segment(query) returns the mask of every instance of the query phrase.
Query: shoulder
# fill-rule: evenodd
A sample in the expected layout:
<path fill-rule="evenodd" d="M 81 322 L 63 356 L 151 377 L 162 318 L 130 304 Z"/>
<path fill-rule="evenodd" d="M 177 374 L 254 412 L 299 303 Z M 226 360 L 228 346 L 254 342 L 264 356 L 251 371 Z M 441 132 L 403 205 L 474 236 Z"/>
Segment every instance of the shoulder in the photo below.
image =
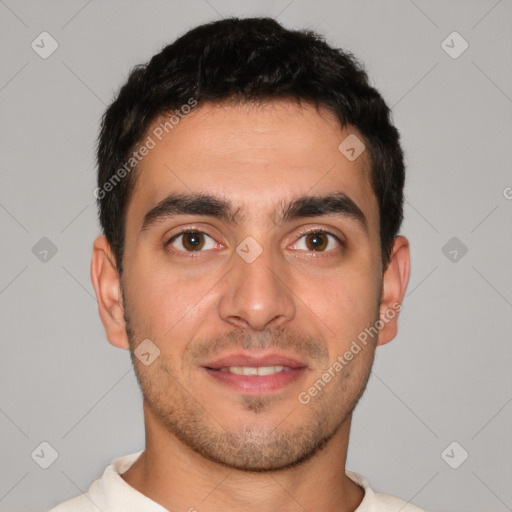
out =
<path fill-rule="evenodd" d="M 125 497 L 135 494 L 141 496 L 132 488 L 119 476 L 129 468 L 142 452 L 140 451 L 119 458 L 112 461 L 105 469 L 101 477 L 93 481 L 86 493 L 67 500 L 53 508 L 48 512 L 97 512 L 100 510 L 104 510 L 113 503 L 123 502 Z"/>
<path fill-rule="evenodd" d="M 58 505 L 50 510 L 49 512 L 97 512 L 98 510 L 94 503 L 84 494 L 70 499 Z"/>
<path fill-rule="evenodd" d="M 379 512 L 427 512 L 418 507 L 399 498 L 392 496 L 384 494 L 379 493 L 375 493 L 375 504 L 379 506 Z"/>
<path fill-rule="evenodd" d="M 367 480 L 361 475 L 352 471 L 346 470 L 346 475 L 352 480 L 364 489 L 365 493 L 364 498 L 355 512 L 427 512 L 399 498 L 390 495 L 379 493 L 374 491 Z"/>

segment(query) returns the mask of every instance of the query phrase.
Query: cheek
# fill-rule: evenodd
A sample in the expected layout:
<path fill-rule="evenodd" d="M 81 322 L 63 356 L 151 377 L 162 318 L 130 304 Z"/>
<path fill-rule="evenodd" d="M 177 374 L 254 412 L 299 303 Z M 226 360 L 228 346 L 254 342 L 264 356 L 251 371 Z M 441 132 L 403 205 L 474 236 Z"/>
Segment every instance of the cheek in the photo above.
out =
<path fill-rule="evenodd" d="M 309 294 L 304 289 L 300 297 L 310 295 L 306 303 L 312 305 L 314 310 L 325 324 L 327 337 L 335 336 L 337 340 L 345 340 L 355 338 L 359 333 L 378 319 L 379 312 L 378 303 L 378 287 L 368 272 L 361 272 L 341 270 L 339 275 L 334 275 L 317 284 L 313 293 L 310 288 Z"/>
<path fill-rule="evenodd" d="M 211 308 L 208 297 L 218 278 L 213 274 L 194 276 L 164 264 L 160 266 L 150 263 L 146 264 L 142 261 L 137 265 L 132 267 L 132 272 L 127 280 L 129 284 L 129 301 L 131 319 L 134 327 L 144 328 L 154 337 L 163 341 L 169 338 L 173 338 L 173 343 L 178 340 L 177 333 L 186 338 L 186 332 L 196 330 L 201 321 L 206 308 Z"/>

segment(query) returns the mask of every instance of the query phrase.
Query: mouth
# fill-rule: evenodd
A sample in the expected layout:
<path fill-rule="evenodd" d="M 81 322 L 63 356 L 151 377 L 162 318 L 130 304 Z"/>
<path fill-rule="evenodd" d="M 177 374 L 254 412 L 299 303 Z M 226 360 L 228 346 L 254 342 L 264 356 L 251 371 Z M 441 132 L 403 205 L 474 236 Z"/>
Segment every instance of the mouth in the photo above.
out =
<path fill-rule="evenodd" d="M 307 364 L 288 356 L 277 354 L 250 354 L 238 353 L 215 360 L 204 365 L 202 367 L 215 381 L 236 391 L 255 395 L 273 392 L 285 388 L 303 376 L 308 368 Z"/>
<path fill-rule="evenodd" d="M 238 366 L 222 367 L 217 370 L 224 372 L 230 372 L 237 375 L 254 376 L 260 376 L 271 375 L 285 371 L 292 371 L 292 368 L 281 365 L 274 366 L 263 366 L 259 367 L 249 366 Z"/>

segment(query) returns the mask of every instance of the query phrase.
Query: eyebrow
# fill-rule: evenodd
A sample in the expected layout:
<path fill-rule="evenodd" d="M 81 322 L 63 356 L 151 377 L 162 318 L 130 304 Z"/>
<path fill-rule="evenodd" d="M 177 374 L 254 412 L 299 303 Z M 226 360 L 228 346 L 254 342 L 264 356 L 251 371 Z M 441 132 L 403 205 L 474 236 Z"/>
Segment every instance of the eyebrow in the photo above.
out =
<path fill-rule="evenodd" d="M 231 224 L 238 224 L 243 218 L 241 208 L 236 208 L 227 200 L 208 194 L 171 194 L 146 213 L 143 220 L 141 231 L 147 230 L 154 225 L 167 219 L 182 215 L 191 215 L 210 216 Z M 341 191 L 324 195 L 304 196 L 281 202 L 279 210 L 274 217 L 274 223 L 279 224 L 306 217 L 317 217 L 327 215 L 333 215 L 354 220 L 368 233 L 368 222 L 363 212 L 351 198 Z"/>
<path fill-rule="evenodd" d="M 327 215 L 333 215 L 351 219 L 357 221 L 364 230 L 368 233 L 368 222 L 364 214 L 357 204 L 348 196 L 340 191 L 326 195 L 308 196 L 300 197 L 284 204 L 283 211 L 280 219 L 276 219 L 278 224 L 299 218 L 310 217 L 315 217 Z"/>
<path fill-rule="evenodd" d="M 145 214 L 142 226 L 141 231 L 145 231 L 155 224 L 166 219 L 181 215 L 194 215 L 211 216 L 232 224 L 238 223 L 239 219 L 239 215 L 228 201 L 208 194 L 172 194 L 160 202 Z"/>

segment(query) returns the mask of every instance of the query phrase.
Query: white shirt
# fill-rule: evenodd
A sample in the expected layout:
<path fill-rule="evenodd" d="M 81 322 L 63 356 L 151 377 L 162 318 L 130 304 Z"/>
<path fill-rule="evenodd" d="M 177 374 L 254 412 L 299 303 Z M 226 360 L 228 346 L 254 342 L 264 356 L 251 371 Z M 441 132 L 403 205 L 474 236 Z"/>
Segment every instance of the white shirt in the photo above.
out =
<path fill-rule="evenodd" d="M 51 512 L 170 512 L 132 487 L 119 476 L 129 469 L 143 451 L 139 451 L 116 459 L 107 466 L 101 478 L 94 481 L 86 493 L 66 501 L 49 511 Z M 346 470 L 346 475 L 353 481 L 365 490 L 364 498 L 355 512 L 426 512 L 398 498 L 383 494 L 374 492 L 365 478 L 357 473 Z"/>

